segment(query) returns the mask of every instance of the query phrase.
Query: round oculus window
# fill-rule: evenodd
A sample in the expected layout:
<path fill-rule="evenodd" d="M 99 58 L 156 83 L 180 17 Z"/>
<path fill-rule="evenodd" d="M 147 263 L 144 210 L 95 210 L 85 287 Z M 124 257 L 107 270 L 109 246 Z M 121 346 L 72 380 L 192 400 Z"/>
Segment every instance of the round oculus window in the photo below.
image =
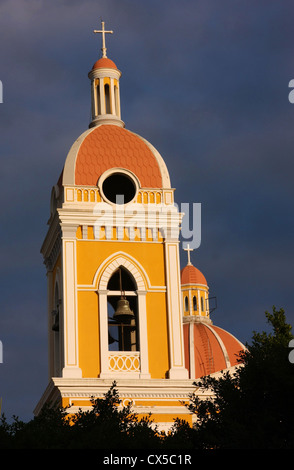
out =
<path fill-rule="evenodd" d="M 137 190 L 136 185 L 133 179 L 125 173 L 116 172 L 111 174 L 105 178 L 102 184 L 102 190 L 105 197 L 111 202 L 117 204 L 124 204 L 128 203 L 133 200 L 136 194 Z"/>

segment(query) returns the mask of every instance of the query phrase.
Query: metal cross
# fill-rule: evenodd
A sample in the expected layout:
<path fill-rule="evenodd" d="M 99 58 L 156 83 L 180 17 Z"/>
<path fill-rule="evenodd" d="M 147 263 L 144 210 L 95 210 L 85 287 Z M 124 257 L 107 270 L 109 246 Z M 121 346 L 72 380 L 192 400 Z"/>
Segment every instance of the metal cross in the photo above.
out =
<path fill-rule="evenodd" d="M 105 38 L 105 34 L 108 33 L 113 34 L 113 31 L 108 31 L 104 29 L 104 23 L 105 22 L 101 21 L 102 26 L 102 30 L 95 30 L 92 32 L 97 33 L 102 33 L 102 57 L 105 58 L 107 57 L 106 53 Z"/>
<path fill-rule="evenodd" d="M 187 251 L 188 255 L 188 263 L 186 264 L 190 265 L 192 264 L 190 258 L 190 252 L 194 251 L 192 250 L 194 249 L 190 248 L 189 244 L 187 244 L 187 248 L 184 248 L 184 251 Z"/>

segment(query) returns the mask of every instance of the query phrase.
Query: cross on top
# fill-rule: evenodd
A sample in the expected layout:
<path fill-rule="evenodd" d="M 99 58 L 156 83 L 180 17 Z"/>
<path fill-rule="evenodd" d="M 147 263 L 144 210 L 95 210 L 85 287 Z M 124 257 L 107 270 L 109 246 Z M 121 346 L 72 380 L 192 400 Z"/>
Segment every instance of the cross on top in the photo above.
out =
<path fill-rule="evenodd" d="M 187 244 L 187 248 L 184 248 L 184 251 L 187 251 L 188 257 L 188 263 L 186 264 L 190 265 L 192 264 L 190 258 L 190 252 L 194 251 L 192 250 L 194 249 L 190 248 L 189 244 Z"/>
<path fill-rule="evenodd" d="M 92 32 L 97 33 L 101 33 L 102 35 L 102 57 L 105 58 L 107 57 L 106 52 L 105 38 L 105 34 L 108 33 L 113 34 L 113 31 L 111 30 L 107 31 L 106 29 L 105 31 L 104 24 L 106 24 L 102 21 L 101 20 L 102 28 L 101 30 L 95 30 Z"/>

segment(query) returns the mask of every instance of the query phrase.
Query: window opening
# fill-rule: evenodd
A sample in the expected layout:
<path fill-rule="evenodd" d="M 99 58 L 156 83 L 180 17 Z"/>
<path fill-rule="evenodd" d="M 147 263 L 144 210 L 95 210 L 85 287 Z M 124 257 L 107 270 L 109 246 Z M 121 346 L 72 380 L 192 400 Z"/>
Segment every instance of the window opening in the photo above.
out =
<path fill-rule="evenodd" d="M 133 200 L 136 194 L 136 187 L 134 181 L 127 175 L 123 173 L 112 173 L 103 181 L 102 188 L 104 194 L 107 199 L 112 202 L 116 204 L 125 204 Z"/>
<path fill-rule="evenodd" d="M 197 300 L 196 296 L 193 296 L 193 310 L 196 311 L 197 311 Z"/>
<path fill-rule="evenodd" d="M 111 114 L 110 103 L 110 88 L 108 84 L 105 84 L 105 108 L 106 114 Z"/>
<path fill-rule="evenodd" d="M 121 266 L 112 276 L 108 283 L 108 341 L 110 351 L 138 351 L 139 347 L 137 322 L 138 312 L 138 307 L 135 282 L 131 275 Z"/>

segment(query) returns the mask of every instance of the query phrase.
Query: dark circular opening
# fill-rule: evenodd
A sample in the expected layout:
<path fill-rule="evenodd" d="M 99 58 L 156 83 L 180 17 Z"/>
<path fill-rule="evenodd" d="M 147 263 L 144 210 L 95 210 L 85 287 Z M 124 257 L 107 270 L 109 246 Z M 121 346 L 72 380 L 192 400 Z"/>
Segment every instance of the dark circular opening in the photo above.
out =
<path fill-rule="evenodd" d="M 123 173 L 114 173 L 107 177 L 104 181 L 102 185 L 102 189 L 105 196 L 108 200 L 116 204 L 125 204 L 131 201 L 135 196 L 136 192 L 136 188 L 135 184 L 132 179 Z"/>

